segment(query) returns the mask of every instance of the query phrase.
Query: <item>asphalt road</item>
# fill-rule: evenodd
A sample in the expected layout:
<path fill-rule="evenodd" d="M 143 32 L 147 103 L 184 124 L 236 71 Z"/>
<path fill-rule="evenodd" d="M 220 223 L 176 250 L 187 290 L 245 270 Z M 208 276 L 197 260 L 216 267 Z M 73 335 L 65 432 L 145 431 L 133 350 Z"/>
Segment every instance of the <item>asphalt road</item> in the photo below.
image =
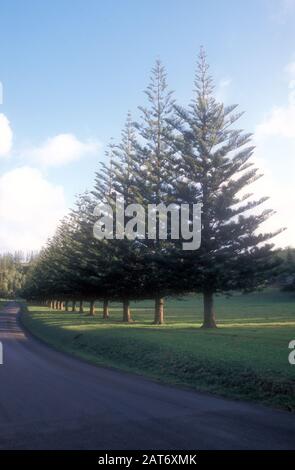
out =
<path fill-rule="evenodd" d="M 278 411 L 255 405 L 228 400 L 204 394 L 161 385 L 137 376 L 104 368 L 98 368 L 53 350 L 23 332 L 17 321 L 18 305 L 11 303 L 0 314 L 0 338 L 4 352 L 4 364 L 0 366 L 0 449 L 118 449 L 122 450 L 173 449 L 295 449 L 295 416 L 289 413 Z"/>

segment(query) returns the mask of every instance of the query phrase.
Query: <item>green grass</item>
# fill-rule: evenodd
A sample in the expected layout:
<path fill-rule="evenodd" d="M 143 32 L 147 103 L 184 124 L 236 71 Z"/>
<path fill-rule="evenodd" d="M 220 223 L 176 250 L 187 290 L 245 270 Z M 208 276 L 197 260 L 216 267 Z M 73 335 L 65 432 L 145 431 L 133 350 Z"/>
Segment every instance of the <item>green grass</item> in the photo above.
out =
<path fill-rule="evenodd" d="M 140 374 L 172 384 L 185 386 L 234 398 L 251 400 L 295 411 L 295 366 L 291 366 L 288 361 L 288 344 L 295 336 L 295 296 L 271 290 L 249 295 L 236 295 L 230 298 L 216 297 L 216 309 L 219 328 L 215 330 L 201 330 L 202 310 L 201 298 L 197 296 L 188 297 L 183 300 L 168 299 L 165 308 L 166 322 L 165 326 L 155 326 L 151 324 L 153 316 L 153 303 L 148 301 L 132 304 L 132 313 L 134 323 L 127 325 L 121 323 L 121 305 L 111 304 L 111 320 L 101 320 L 101 305 L 98 304 L 97 316 L 93 318 L 82 314 L 51 311 L 44 307 L 30 307 L 29 313 L 23 313 L 23 324 L 40 338 L 59 349 L 81 357 L 96 364 L 115 367 Z"/>

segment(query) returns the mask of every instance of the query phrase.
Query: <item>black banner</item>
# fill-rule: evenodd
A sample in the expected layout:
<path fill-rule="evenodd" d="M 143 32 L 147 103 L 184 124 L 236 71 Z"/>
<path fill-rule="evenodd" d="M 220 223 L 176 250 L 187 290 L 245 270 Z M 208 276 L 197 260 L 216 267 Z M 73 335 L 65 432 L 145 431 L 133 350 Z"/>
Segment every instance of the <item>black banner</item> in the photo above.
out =
<path fill-rule="evenodd" d="M 0 468 L 4 468 L 3 464 L 21 466 L 28 465 L 35 467 L 42 465 L 52 466 L 60 464 L 70 465 L 76 468 L 98 468 L 103 465 L 114 466 L 121 468 L 135 468 L 139 466 L 155 466 L 159 465 L 172 466 L 178 466 L 206 468 L 211 465 L 233 465 L 242 464 L 247 465 L 267 463 L 274 464 L 281 466 L 290 464 L 294 466 L 295 456 L 295 451 L 0 451 Z"/>

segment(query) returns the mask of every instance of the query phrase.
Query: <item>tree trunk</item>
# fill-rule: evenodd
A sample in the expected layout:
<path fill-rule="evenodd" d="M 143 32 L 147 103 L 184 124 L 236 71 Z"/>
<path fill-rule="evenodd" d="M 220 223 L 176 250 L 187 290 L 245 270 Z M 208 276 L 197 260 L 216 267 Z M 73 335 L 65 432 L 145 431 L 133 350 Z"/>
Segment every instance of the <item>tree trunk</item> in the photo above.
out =
<path fill-rule="evenodd" d="M 76 301 L 73 301 L 72 304 L 72 312 L 76 312 Z"/>
<path fill-rule="evenodd" d="M 50 309 L 54 309 L 54 303 L 51 299 L 50 305 Z"/>
<path fill-rule="evenodd" d="M 164 323 L 164 299 L 159 297 L 156 297 L 155 300 L 155 305 L 154 320 L 154 324 L 156 324 L 160 325 Z"/>
<path fill-rule="evenodd" d="M 54 301 L 54 309 L 56 309 L 57 311 L 58 307 L 58 301 Z"/>
<path fill-rule="evenodd" d="M 68 301 L 65 301 L 65 310 L 67 313 L 69 309 L 68 308 Z"/>
<path fill-rule="evenodd" d="M 123 302 L 123 322 L 130 322 L 132 320 L 131 317 L 129 302 L 129 300 L 125 299 Z"/>
<path fill-rule="evenodd" d="M 215 328 L 217 327 L 215 318 L 214 305 L 214 296 L 213 292 L 204 292 L 203 295 L 204 315 L 204 319 L 203 323 L 202 328 Z"/>
<path fill-rule="evenodd" d="M 64 303 L 62 300 L 60 303 L 60 310 L 62 310 L 63 312 L 64 308 Z"/>
<path fill-rule="evenodd" d="M 95 301 L 93 300 L 91 301 L 90 302 L 90 307 L 89 314 L 90 316 L 94 316 L 95 312 Z"/>
<path fill-rule="evenodd" d="M 108 304 L 108 300 L 105 299 L 103 302 L 103 319 L 108 319 L 109 317 L 109 311 Z"/>
<path fill-rule="evenodd" d="M 83 305 L 83 300 L 80 300 L 79 307 L 79 313 L 83 313 L 84 312 Z"/>

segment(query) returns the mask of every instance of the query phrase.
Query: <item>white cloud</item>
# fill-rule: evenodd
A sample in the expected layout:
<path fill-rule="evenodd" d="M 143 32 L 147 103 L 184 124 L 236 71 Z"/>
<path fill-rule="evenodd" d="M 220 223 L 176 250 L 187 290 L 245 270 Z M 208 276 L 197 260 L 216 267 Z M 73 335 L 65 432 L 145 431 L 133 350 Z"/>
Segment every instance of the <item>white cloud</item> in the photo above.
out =
<path fill-rule="evenodd" d="M 59 134 L 46 140 L 40 146 L 25 150 L 25 157 L 31 159 L 34 163 L 44 167 L 59 167 L 78 160 L 84 156 L 96 153 L 100 149 L 100 144 L 96 141 L 80 141 L 75 135 L 67 133 Z"/>
<path fill-rule="evenodd" d="M 267 137 L 274 137 L 291 138 L 289 139 L 295 138 L 295 103 L 290 102 L 288 106 L 282 107 L 274 107 L 267 117 L 256 127 L 256 131 L 257 135 L 260 139 Z"/>
<path fill-rule="evenodd" d="M 287 230 L 274 240 L 278 245 L 282 246 L 291 245 L 295 246 L 295 217 L 293 216 L 295 205 L 294 179 L 295 167 L 295 62 L 291 62 L 285 69 L 288 75 L 289 82 L 288 87 L 288 99 L 285 105 L 273 107 L 261 122 L 256 126 L 255 135 L 255 139 L 257 147 L 256 156 L 257 163 L 265 175 L 257 184 L 258 191 L 271 197 L 270 206 L 276 210 L 277 214 L 266 223 L 265 227 L 271 230 L 281 227 L 287 227 Z"/>
<path fill-rule="evenodd" d="M 10 151 L 12 146 L 12 142 L 13 134 L 10 125 L 9 121 L 5 115 L 1 113 L 0 116 L 0 158 L 8 155 Z"/>
<path fill-rule="evenodd" d="M 267 137 L 280 137 L 290 139 L 295 139 L 295 62 L 290 62 L 285 69 L 289 79 L 288 90 L 289 88 L 288 97 L 288 103 L 284 106 L 276 106 L 266 115 L 264 119 L 256 128 L 256 134 L 259 139 L 263 139 Z"/>
<path fill-rule="evenodd" d="M 58 221 L 66 212 L 66 207 L 64 193 L 62 187 L 53 185 L 44 178 L 39 170 L 26 166 L 9 171 L 0 177 L 0 251 L 27 250 L 34 250 L 39 249 L 45 242 L 48 236 L 53 234 Z"/>
<path fill-rule="evenodd" d="M 288 181 L 284 183 L 281 179 L 277 177 L 276 173 L 271 167 L 266 159 L 264 154 L 265 148 L 260 148 L 256 153 L 254 159 L 255 166 L 258 167 L 263 176 L 250 187 L 253 192 L 256 199 L 267 196 L 269 200 L 258 208 L 259 212 L 263 209 L 272 209 L 276 213 L 261 225 L 261 232 L 275 232 L 283 227 L 287 229 L 269 241 L 279 247 L 285 247 L 291 245 L 295 246 L 295 220 L 292 215 L 295 204 L 295 197 L 293 187 Z"/>

